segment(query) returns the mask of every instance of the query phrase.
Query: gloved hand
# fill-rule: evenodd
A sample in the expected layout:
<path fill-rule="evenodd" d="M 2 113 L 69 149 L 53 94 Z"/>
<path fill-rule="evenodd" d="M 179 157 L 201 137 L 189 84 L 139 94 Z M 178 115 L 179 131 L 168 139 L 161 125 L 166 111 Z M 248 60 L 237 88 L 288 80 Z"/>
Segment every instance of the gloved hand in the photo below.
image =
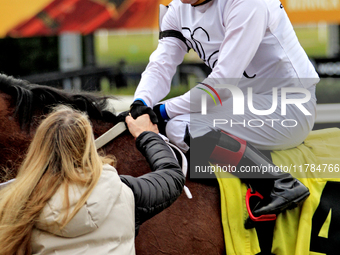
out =
<path fill-rule="evenodd" d="M 141 100 L 137 100 L 133 102 L 130 107 L 130 112 L 131 116 L 135 119 L 140 116 L 144 114 L 148 114 L 150 117 L 150 119 L 153 124 L 157 124 L 158 123 L 158 119 L 157 116 L 153 110 L 149 107 L 145 105 L 144 104 Z"/>
<path fill-rule="evenodd" d="M 125 122 L 125 118 L 129 115 L 129 110 L 122 112 L 117 116 L 117 121 L 120 122 Z"/>
<path fill-rule="evenodd" d="M 153 110 L 155 113 L 157 117 L 158 121 L 158 128 L 160 133 L 166 136 L 165 128 L 168 120 L 169 120 L 169 116 L 168 116 L 165 108 L 165 104 L 158 104 L 154 106 Z"/>

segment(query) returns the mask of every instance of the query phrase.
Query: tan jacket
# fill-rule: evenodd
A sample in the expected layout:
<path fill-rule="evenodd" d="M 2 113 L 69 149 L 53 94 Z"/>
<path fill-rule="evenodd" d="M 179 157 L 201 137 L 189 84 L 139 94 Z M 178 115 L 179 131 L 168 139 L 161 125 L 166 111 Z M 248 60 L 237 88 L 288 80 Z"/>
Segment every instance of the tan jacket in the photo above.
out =
<path fill-rule="evenodd" d="M 63 198 L 63 187 L 60 188 L 47 204 L 44 208 L 36 225 L 32 235 L 32 242 L 33 254 L 56 254 L 60 255 L 69 254 L 89 255 L 112 254 L 122 255 L 135 254 L 134 240 L 135 236 L 135 216 L 134 197 L 130 188 L 122 183 L 115 169 L 109 165 L 105 165 L 101 176 L 96 186 L 85 204 L 69 223 L 60 232 L 58 225 L 62 218 L 64 212 L 61 211 Z M 74 186 L 69 190 L 71 211 L 83 192 L 82 188 Z"/>

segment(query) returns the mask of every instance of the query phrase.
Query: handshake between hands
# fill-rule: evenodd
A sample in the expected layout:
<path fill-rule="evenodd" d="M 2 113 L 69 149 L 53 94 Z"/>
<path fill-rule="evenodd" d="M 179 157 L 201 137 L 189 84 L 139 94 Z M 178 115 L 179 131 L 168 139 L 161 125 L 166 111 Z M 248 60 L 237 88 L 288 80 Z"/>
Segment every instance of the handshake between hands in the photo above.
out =
<path fill-rule="evenodd" d="M 152 123 L 148 114 L 143 114 L 135 119 L 130 116 L 131 115 L 126 116 L 125 121 L 131 134 L 136 138 L 142 133 L 145 131 L 150 131 L 155 133 L 158 134 L 159 132 L 157 125 L 157 124 Z"/>
<path fill-rule="evenodd" d="M 143 121 L 150 122 L 150 121 L 154 124 L 158 125 L 157 133 L 159 132 L 165 135 L 165 129 L 166 123 L 169 118 L 166 112 L 164 104 L 159 104 L 155 105 L 153 109 L 145 105 L 143 101 L 139 100 L 135 100 L 131 105 L 129 114 L 132 118 L 126 119 L 129 128 L 128 120 L 130 124 L 131 123 L 137 123 L 141 125 Z M 148 120 L 145 116 L 137 122 L 134 122 L 130 119 L 136 119 L 136 120 L 141 116 L 145 115 L 146 113 L 149 117 Z M 148 123 L 148 129 L 150 127 L 150 123 Z M 153 131 L 151 130 L 143 130 L 146 131 Z M 143 126 L 143 128 L 147 128 L 146 126 Z"/>

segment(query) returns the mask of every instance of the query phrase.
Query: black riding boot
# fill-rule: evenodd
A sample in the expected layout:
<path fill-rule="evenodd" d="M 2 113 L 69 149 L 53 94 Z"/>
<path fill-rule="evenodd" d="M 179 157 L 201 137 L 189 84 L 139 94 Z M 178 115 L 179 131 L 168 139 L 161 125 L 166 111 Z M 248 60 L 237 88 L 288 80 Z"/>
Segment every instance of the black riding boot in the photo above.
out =
<path fill-rule="evenodd" d="M 258 150 L 243 140 L 239 138 L 221 131 L 213 130 L 203 136 L 192 139 L 190 143 L 191 151 L 195 147 L 200 149 L 199 161 L 202 162 L 208 159 L 212 164 L 225 165 L 231 165 L 238 166 L 237 171 L 232 173 L 264 196 L 264 199 L 256 207 L 253 211 L 253 215 L 256 217 L 267 214 L 277 214 L 287 209 L 290 209 L 295 207 L 309 196 L 309 190 L 300 181 L 293 177 L 288 173 L 283 172 L 279 167 L 274 165 L 271 161 Z M 253 172 L 243 172 L 239 171 L 242 166 L 249 166 L 248 170 L 253 168 Z M 209 159 L 201 155 L 209 155 Z"/>

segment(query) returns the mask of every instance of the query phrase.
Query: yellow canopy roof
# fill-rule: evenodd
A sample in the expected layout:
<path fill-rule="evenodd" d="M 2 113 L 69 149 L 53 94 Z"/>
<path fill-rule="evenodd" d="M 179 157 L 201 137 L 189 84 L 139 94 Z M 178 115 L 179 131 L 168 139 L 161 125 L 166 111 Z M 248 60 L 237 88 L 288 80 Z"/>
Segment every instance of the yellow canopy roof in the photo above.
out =
<path fill-rule="evenodd" d="M 28 19 L 36 14 L 41 10 L 53 0 L 0 0 L 0 37 L 4 37 L 9 30 L 18 24 Z"/>
<path fill-rule="evenodd" d="M 119 6 L 115 6 L 115 0 L 0 0 L 0 38 L 10 34 L 10 36 L 28 36 L 56 34 L 65 29 L 73 28 L 73 30 L 88 33 L 97 28 L 130 28 L 157 27 L 158 7 L 159 3 L 167 4 L 172 0 L 132 0 L 116 1 Z M 334 23 L 340 23 L 340 0 L 321 0 L 317 1 L 313 0 L 281 0 L 284 7 L 293 23 L 303 23 L 324 21 Z M 99 5 L 97 13 L 89 13 L 90 6 L 97 3 Z M 86 8 L 87 14 L 92 18 L 76 19 L 85 15 L 84 10 L 80 8 Z M 60 6 L 68 6 L 71 8 L 64 8 Z M 58 9 L 54 12 L 56 5 Z M 60 13 L 57 16 L 56 12 Z"/>

